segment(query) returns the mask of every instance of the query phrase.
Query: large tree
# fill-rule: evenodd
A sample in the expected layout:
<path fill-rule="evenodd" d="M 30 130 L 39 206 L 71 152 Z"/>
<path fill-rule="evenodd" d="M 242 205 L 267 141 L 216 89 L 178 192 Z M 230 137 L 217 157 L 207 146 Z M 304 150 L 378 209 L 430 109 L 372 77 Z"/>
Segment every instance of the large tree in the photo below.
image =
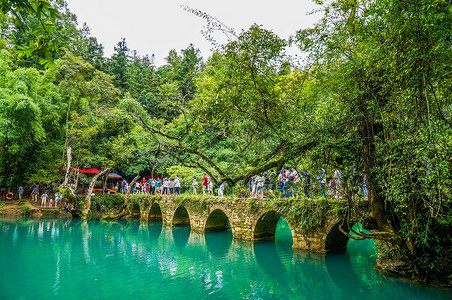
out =
<path fill-rule="evenodd" d="M 220 177 L 231 185 L 272 167 L 281 168 L 285 162 L 296 157 L 312 146 L 315 141 L 304 135 L 309 127 L 308 121 L 313 112 L 314 107 L 302 94 L 304 77 L 302 72 L 290 70 L 288 59 L 284 53 L 287 42 L 279 38 L 270 31 L 255 25 L 248 30 L 241 33 L 237 38 L 218 50 L 208 62 L 206 67 L 195 75 L 196 93 L 191 97 L 191 88 L 167 89 L 166 107 L 173 110 L 172 118 L 157 118 L 160 116 L 148 116 L 138 109 L 135 114 L 149 131 L 156 150 L 168 153 L 180 160 L 183 165 L 199 168 L 210 174 L 214 180 Z M 183 60 L 174 53 L 167 58 L 169 63 L 175 71 L 176 78 L 191 78 L 193 72 L 184 71 L 193 51 L 190 47 L 184 54 Z M 128 104 L 128 106 L 135 109 L 136 105 Z"/>
<path fill-rule="evenodd" d="M 334 163 L 343 170 L 344 174 L 352 174 L 352 167 L 358 169 L 355 175 L 363 169 L 370 191 L 369 196 L 370 212 L 366 223 L 372 234 L 360 233 L 360 238 L 376 238 L 379 246 L 379 265 L 384 269 L 427 280 L 447 280 L 451 270 L 452 220 L 451 205 L 452 169 L 450 73 L 450 40 L 451 17 L 448 5 L 445 1 L 334 1 L 325 7 L 325 15 L 315 28 L 301 31 L 297 35 L 300 47 L 311 54 L 311 75 L 315 79 L 312 96 L 324 102 L 323 108 L 318 111 L 320 118 L 314 128 L 320 138 L 311 155 L 320 159 L 325 151 L 334 150 L 337 158 Z"/>

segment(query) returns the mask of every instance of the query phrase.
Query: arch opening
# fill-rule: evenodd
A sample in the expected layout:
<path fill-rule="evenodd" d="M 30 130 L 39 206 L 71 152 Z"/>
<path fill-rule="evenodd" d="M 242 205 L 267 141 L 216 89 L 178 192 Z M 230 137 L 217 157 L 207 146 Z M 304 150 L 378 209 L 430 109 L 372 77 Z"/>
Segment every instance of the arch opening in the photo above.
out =
<path fill-rule="evenodd" d="M 268 240 L 275 239 L 276 231 L 281 215 L 275 211 L 269 211 L 261 216 L 257 222 L 254 231 L 254 235 L 253 239 L 256 241 L 263 240 Z"/>
<path fill-rule="evenodd" d="M 133 218 L 140 218 L 140 209 L 138 204 L 133 204 L 130 211 L 130 217 Z"/>
<path fill-rule="evenodd" d="M 230 229 L 231 228 L 230 224 L 229 219 L 225 213 L 221 210 L 219 209 L 215 209 L 215 210 L 211 212 L 206 222 L 205 228 L 205 232 L 211 232 L 226 231 Z"/>
<path fill-rule="evenodd" d="M 174 226 L 190 226 L 190 220 L 188 212 L 185 207 L 181 206 L 177 208 L 174 214 L 172 224 Z"/>
<path fill-rule="evenodd" d="M 325 252 L 341 251 L 346 249 L 349 238 L 340 231 L 340 228 L 341 224 L 337 222 L 331 229 L 328 233 L 325 242 Z M 344 230 L 347 230 L 346 227 L 343 227 Z"/>
<path fill-rule="evenodd" d="M 160 207 L 159 204 L 155 203 L 150 208 L 148 220 L 152 222 L 162 222 L 162 212 Z"/>

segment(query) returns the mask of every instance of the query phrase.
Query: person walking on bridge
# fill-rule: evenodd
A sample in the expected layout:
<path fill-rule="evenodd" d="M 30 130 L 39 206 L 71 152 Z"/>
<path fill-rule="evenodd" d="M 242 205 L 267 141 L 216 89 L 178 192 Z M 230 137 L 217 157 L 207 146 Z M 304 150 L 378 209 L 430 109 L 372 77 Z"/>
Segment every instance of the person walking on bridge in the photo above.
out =
<path fill-rule="evenodd" d="M 208 179 L 205 173 L 203 175 L 203 181 L 202 186 L 203 196 L 205 196 L 205 194 L 208 184 Z"/>
<path fill-rule="evenodd" d="M 180 195 L 180 191 L 181 185 L 179 177 L 176 175 L 175 174 L 174 185 L 174 194 L 177 195 L 175 196 Z"/>

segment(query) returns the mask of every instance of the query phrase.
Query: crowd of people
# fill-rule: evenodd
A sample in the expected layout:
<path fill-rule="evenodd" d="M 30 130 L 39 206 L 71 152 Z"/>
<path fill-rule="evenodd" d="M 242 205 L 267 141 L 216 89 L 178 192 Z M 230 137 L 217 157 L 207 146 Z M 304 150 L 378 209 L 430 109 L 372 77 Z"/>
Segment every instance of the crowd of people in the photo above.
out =
<path fill-rule="evenodd" d="M 130 193 L 132 194 L 143 193 L 155 195 L 172 196 L 180 195 L 181 189 L 181 180 L 177 175 L 173 178 L 155 178 L 157 179 L 151 178 L 148 181 L 144 178 L 140 181 L 135 182 L 130 188 Z M 210 177 L 203 173 L 203 177 L 201 186 L 203 195 L 214 196 L 213 191 L 213 183 L 210 178 Z M 130 183 L 123 179 L 120 185 L 120 193 L 126 194 L 129 188 Z M 197 176 L 193 176 L 192 189 L 193 187 L 192 194 L 194 195 L 198 195 L 198 181 L 196 177 Z M 218 197 L 223 197 L 223 193 L 225 184 L 224 182 L 219 185 L 218 192 Z"/>
<path fill-rule="evenodd" d="M 144 178 L 140 181 L 135 182 L 130 188 L 131 194 L 144 193 L 155 195 L 179 195 L 181 188 L 181 183 L 180 178 L 176 175 L 174 179 L 168 178 L 155 178 L 157 179 L 151 178 L 148 181 Z M 124 178 L 120 185 L 120 193 L 126 194 L 129 188 L 129 184 Z"/>
<path fill-rule="evenodd" d="M 62 200 L 62 196 L 58 190 L 52 193 L 52 190 L 50 186 L 48 186 L 44 187 L 43 185 L 35 183 L 31 185 L 31 193 L 32 201 L 38 202 L 38 199 L 40 195 L 41 197 L 41 207 L 46 207 L 47 205 L 47 199 L 48 201 L 48 207 L 56 207 L 60 205 Z M 21 201 L 24 193 L 24 189 L 21 185 L 18 189 L 19 201 Z"/>
<path fill-rule="evenodd" d="M 318 196 L 326 197 L 330 199 L 341 199 L 345 196 L 345 191 L 342 172 L 336 168 L 332 177 L 327 177 L 325 169 L 320 168 L 315 179 L 317 182 L 312 183 L 311 176 L 307 170 L 304 170 L 300 173 L 294 168 L 285 167 L 277 173 L 273 169 L 263 173 L 255 175 L 249 178 L 249 198 L 260 198 L 289 197 L 298 198 L 303 193 L 305 197 L 309 199 L 314 192 Z M 181 179 L 176 175 L 174 179 L 168 178 L 143 180 L 135 182 L 131 189 L 131 194 L 144 193 L 158 195 L 176 196 L 180 194 L 181 188 Z M 203 173 L 201 184 L 199 184 L 197 176 L 193 176 L 192 181 L 192 195 L 198 195 L 202 190 L 202 195 L 212 197 L 214 196 L 214 184 L 210 177 Z M 220 179 L 217 186 L 217 197 L 224 197 L 225 182 Z M 368 195 L 368 191 L 365 174 L 362 171 L 362 192 L 367 199 Z M 121 193 L 127 193 L 130 184 L 124 179 L 120 186 Z M 358 184 L 356 179 L 352 175 L 349 181 L 355 183 L 352 193 L 352 198 L 358 191 Z"/>
<path fill-rule="evenodd" d="M 311 176 L 307 170 L 303 170 L 300 174 L 295 167 L 285 167 L 276 173 L 273 169 L 263 173 L 255 175 L 249 178 L 249 198 L 259 198 L 290 197 L 297 198 L 303 193 L 305 197 L 309 199 L 314 191 L 317 196 L 327 197 L 330 199 L 340 199 L 344 197 L 345 192 L 342 172 L 335 167 L 333 176 L 328 179 L 325 169 L 320 168 L 316 177 L 315 176 L 316 183 L 312 184 Z M 130 183 L 125 179 L 110 186 L 116 191 L 125 195 L 130 187 L 131 194 L 144 193 L 155 195 L 172 196 L 180 195 L 181 191 L 181 180 L 177 175 L 173 178 L 162 178 L 156 176 L 148 179 L 144 178 L 130 186 Z M 41 196 L 41 207 L 47 206 L 47 200 L 49 207 L 56 207 L 61 204 L 62 198 L 58 190 L 51 194 L 51 187 L 38 184 L 31 184 L 31 193 L 32 201 L 38 201 L 38 197 Z M 202 191 L 202 195 L 212 197 L 214 196 L 214 184 L 208 175 L 203 174 L 200 188 L 196 175 L 192 179 L 192 195 L 198 195 L 198 192 Z M 369 191 L 367 185 L 365 173 L 361 172 L 362 181 L 359 180 L 358 176 L 350 176 L 350 182 L 354 183 L 352 189 L 352 197 L 360 190 L 357 186 L 361 185 L 362 194 L 367 198 Z M 217 197 L 224 197 L 225 182 L 220 179 L 218 182 Z M 19 201 L 23 199 L 24 189 L 21 185 L 18 190 Z"/>
<path fill-rule="evenodd" d="M 262 174 L 258 174 L 251 177 L 249 181 L 249 186 L 250 198 L 281 197 L 290 197 L 299 198 L 301 189 L 306 198 L 310 199 L 313 187 L 317 191 L 319 196 L 328 197 L 330 200 L 335 199 L 342 199 L 345 193 L 343 178 L 342 172 L 335 167 L 332 178 L 328 178 L 325 169 L 320 168 L 316 177 L 317 183 L 312 185 L 311 180 L 311 176 L 306 169 L 301 174 L 294 168 L 285 167 L 277 173 L 273 169 Z M 353 185 L 351 193 L 352 197 L 360 190 L 356 187 L 360 186 L 356 176 L 351 176 L 350 181 Z M 369 191 L 367 185 L 366 177 L 364 172 L 362 172 L 362 191 L 367 200 Z M 328 181 L 328 187 L 326 185 Z"/>

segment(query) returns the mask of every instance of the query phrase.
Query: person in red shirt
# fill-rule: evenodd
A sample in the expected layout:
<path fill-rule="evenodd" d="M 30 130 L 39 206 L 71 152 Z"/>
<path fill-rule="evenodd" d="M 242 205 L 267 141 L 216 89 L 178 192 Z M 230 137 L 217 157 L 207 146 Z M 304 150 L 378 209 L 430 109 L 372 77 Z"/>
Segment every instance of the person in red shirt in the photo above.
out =
<path fill-rule="evenodd" d="M 206 174 L 203 174 L 203 179 L 202 188 L 203 194 L 205 197 L 205 193 L 208 183 L 208 177 L 207 179 Z"/>
<path fill-rule="evenodd" d="M 144 193 L 146 193 L 146 184 L 147 182 L 145 178 L 144 178 L 140 181 L 141 185 L 141 191 Z"/>

